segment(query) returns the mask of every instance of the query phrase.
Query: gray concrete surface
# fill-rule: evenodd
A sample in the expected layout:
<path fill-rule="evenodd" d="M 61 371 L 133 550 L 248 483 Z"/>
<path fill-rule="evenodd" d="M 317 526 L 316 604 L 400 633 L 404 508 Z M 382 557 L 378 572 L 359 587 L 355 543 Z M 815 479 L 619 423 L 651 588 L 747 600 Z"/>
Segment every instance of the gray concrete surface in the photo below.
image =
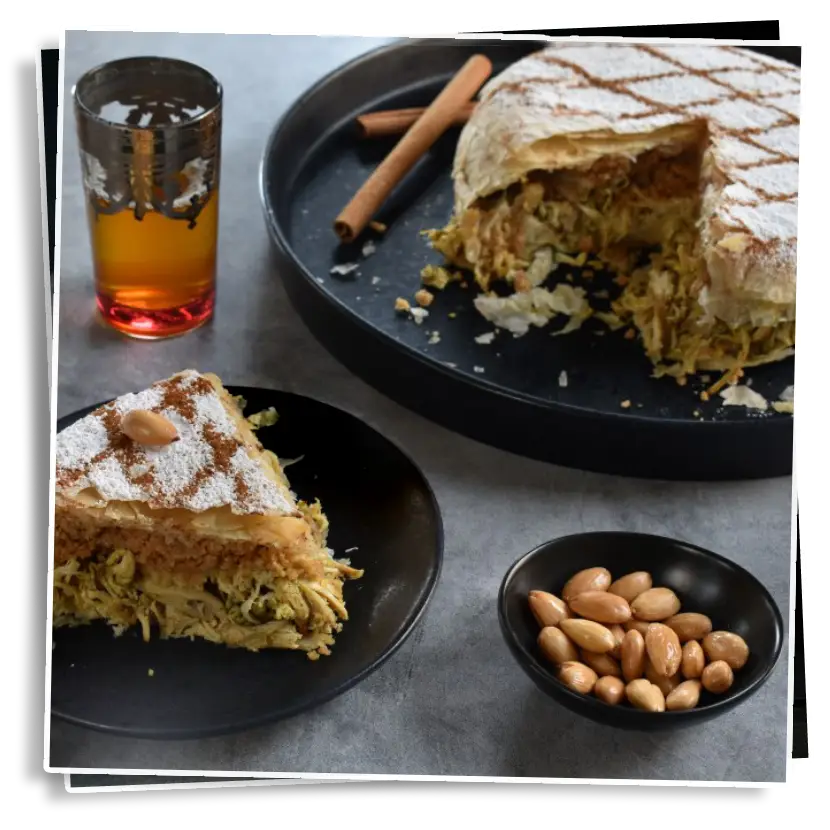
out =
<path fill-rule="evenodd" d="M 670 535 L 717 550 L 747 567 L 767 585 L 787 617 L 790 567 L 791 479 L 721 484 L 643 482 L 571 471 L 512 456 L 450 433 L 397 406 L 354 378 L 317 344 L 294 313 L 267 256 L 269 244 L 258 201 L 257 168 L 267 135 L 284 108 L 305 88 L 336 65 L 377 44 L 378 40 L 95 33 L 68 33 L 65 72 L 66 90 L 87 67 L 112 58 L 149 53 L 183 57 L 208 67 L 226 86 L 218 309 L 215 323 L 189 336 L 161 343 L 132 342 L 104 330 L 94 322 L 90 255 L 71 110 L 65 114 L 62 208 L 58 415 L 138 387 L 188 366 L 216 372 L 228 382 L 282 388 L 330 402 L 353 412 L 402 445 L 419 461 L 436 491 L 445 518 L 446 560 L 442 578 L 423 622 L 402 649 L 376 673 L 348 693 L 308 715 L 248 734 L 191 742 L 157 742 L 115 738 L 54 722 L 51 733 L 51 764 L 62 768 L 253 772 L 569 777 L 776 782 L 785 778 L 788 655 L 758 696 L 728 715 L 693 731 L 650 735 L 615 732 L 573 716 L 542 695 L 515 665 L 501 639 L 494 607 L 498 584 L 510 563 L 533 546 L 552 537 L 585 530 L 622 529 Z"/>

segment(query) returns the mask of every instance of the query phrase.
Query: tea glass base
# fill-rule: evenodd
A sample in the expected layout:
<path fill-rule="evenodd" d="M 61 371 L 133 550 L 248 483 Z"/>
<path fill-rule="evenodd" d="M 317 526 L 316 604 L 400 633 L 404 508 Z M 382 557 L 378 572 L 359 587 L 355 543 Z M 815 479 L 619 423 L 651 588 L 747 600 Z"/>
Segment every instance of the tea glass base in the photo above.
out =
<path fill-rule="evenodd" d="M 185 305 L 163 309 L 145 309 L 125 305 L 101 294 L 96 295 L 96 303 L 102 322 L 106 325 L 134 339 L 151 340 L 167 339 L 185 334 L 204 325 L 212 318 L 215 305 L 215 290 Z"/>

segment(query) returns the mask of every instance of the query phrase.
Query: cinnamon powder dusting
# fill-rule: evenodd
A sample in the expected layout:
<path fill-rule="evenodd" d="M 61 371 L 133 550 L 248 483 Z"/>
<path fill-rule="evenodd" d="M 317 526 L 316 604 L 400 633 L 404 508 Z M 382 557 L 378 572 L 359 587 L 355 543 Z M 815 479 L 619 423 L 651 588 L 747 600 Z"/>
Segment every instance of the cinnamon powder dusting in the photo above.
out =
<path fill-rule="evenodd" d="M 189 388 L 185 389 L 183 385 L 184 377 L 178 376 L 162 382 L 157 386 L 162 392 L 162 397 L 158 406 L 153 411 L 160 412 L 166 409 L 172 409 L 181 414 L 184 419 L 192 423 L 195 419 L 196 415 L 195 401 Z"/>
<path fill-rule="evenodd" d="M 227 472 L 230 468 L 232 459 L 241 445 L 234 437 L 225 435 L 219 432 L 212 424 L 208 423 L 203 427 L 203 435 L 213 452 L 213 464 L 216 470 L 223 472 Z"/>
<path fill-rule="evenodd" d="M 240 502 L 244 503 L 249 495 L 250 489 L 243 477 L 240 473 L 237 473 L 234 478 L 235 493 L 237 498 Z"/>

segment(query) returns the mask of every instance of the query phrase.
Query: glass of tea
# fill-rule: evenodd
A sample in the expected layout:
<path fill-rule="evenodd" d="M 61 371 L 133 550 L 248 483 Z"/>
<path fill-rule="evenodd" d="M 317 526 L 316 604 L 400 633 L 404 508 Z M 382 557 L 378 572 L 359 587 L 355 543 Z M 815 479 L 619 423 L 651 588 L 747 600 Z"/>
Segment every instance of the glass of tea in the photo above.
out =
<path fill-rule="evenodd" d="M 91 239 L 97 307 L 105 322 L 129 336 L 146 339 L 159 339 L 188 332 L 211 319 L 215 305 L 222 92 L 221 84 L 206 70 L 184 61 L 155 57 L 138 57 L 114 61 L 88 71 L 74 86 L 73 97 Z"/>

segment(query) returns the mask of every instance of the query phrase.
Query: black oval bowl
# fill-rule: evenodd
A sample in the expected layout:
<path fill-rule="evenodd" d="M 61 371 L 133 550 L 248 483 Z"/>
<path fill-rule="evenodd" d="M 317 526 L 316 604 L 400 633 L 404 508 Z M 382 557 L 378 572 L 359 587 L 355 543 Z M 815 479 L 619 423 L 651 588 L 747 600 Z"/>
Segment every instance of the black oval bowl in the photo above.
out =
<path fill-rule="evenodd" d="M 51 712 L 56 718 L 99 731 L 136 738 L 174 740 L 208 737 L 249 730 L 299 714 L 341 695 L 374 672 L 396 652 L 421 620 L 439 579 L 443 556 L 443 525 L 437 501 L 425 476 L 405 452 L 360 418 L 322 402 L 284 391 L 230 385 L 227 390 L 246 399 L 248 413 L 274 406 L 280 417 L 275 425 L 258 431 L 260 442 L 283 459 L 303 458 L 287 470 L 293 490 L 305 501 L 319 497 L 331 523 L 329 543 L 365 571 L 364 578 L 344 585 L 349 617 L 329 657 L 313 662 L 297 651 L 267 650 L 255 653 L 198 640 L 175 639 L 144 642 L 134 629 L 116 639 L 105 624 L 54 629 L 51 662 Z M 97 407 L 90 407 L 58 420 L 58 432 Z"/>
<path fill-rule="evenodd" d="M 594 532 L 563 537 L 540 545 L 517 561 L 506 574 L 498 595 L 499 624 L 509 649 L 524 671 L 544 693 L 574 712 L 601 723 L 624 729 L 654 731 L 687 727 L 717 717 L 748 699 L 767 681 L 780 656 L 785 628 L 780 610 L 766 588 L 746 570 L 722 556 L 687 543 L 658 536 L 623 532 Z M 652 574 L 654 586 L 667 586 L 676 592 L 684 610 L 700 612 L 711 617 L 714 629 L 734 631 L 745 639 L 751 652 L 747 664 L 735 674 L 734 684 L 726 694 L 715 696 L 703 690 L 698 706 L 692 710 L 658 713 L 643 712 L 626 705 L 610 706 L 591 695 L 585 696 L 571 691 L 556 678 L 553 666 L 544 660 L 537 647 L 538 625 L 528 608 L 528 592 L 541 589 L 559 595 L 566 581 L 580 570 L 595 566 L 608 568 L 615 579 L 632 571 L 645 570 Z"/>

